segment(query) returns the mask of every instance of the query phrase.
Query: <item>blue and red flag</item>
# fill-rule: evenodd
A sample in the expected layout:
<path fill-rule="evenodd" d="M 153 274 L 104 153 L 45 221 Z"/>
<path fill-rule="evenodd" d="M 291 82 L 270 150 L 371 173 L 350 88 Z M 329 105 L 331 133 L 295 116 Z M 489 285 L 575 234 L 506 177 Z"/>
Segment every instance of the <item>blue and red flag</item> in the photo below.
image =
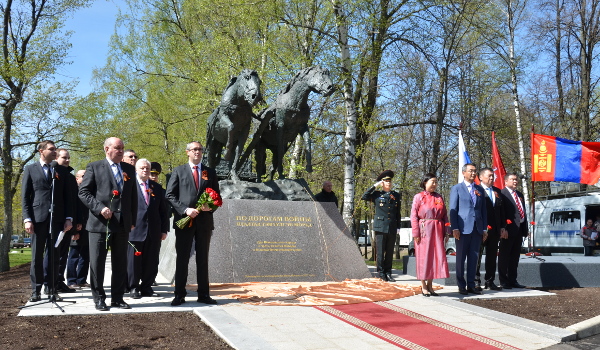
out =
<path fill-rule="evenodd" d="M 575 141 L 552 136 L 536 134 L 532 134 L 532 144 L 533 148 L 531 153 L 532 171 L 532 181 L 561 181 L 596 185 L 600 177 L 600 142 L 591 142 Z"/>

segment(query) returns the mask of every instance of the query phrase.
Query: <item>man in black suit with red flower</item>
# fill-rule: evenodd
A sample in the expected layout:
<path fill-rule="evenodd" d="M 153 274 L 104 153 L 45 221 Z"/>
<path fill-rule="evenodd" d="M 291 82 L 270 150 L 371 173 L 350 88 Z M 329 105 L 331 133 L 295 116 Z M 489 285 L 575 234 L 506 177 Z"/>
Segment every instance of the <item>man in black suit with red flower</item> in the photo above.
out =
<path fill-rule="evenodd" d="M 131 308 L 123 299 L 126 286 L 127 249 L 130 230 L 134 228 L 137 216 L 137 193 L 135 177 L 135 168 L 129 164 L 123 162 L 124 144 L 119 138 L 111 137 L 104 142 L 105 159 L 87 164 L 85 175 L 79 189 L 79 198 L 88 208 L 90 212 L 86 227 L 89 233 L 89 249 L 90 257 L 91 287 L 96 309 L 102 311 L 108 310 L 105 300 L 106 296 L 103 285 L 107 246 L 111 245 L 111 264 L 112 268 L 111 287 L 111 306 L 126 309 Z"/>
<path fill-rule="evenodd" d="M 147 159 L 141 159 L 136 162 L 136 177 L 138 209 L 135 227 L 129 234 L 128 259 L 127 273 L 128 277 L 128 287 L 134 300 L 143 297 L 156 297 L 161 296 L 153 291 L 152 285 L 158 272 L 159 256 L 161 241 L 166 239 L 169 228 L 169 219 L 167 215 L 168 211 L 163 188 L 157 183 L 149 179 L 151 164 Z"/>
<path fill-rule="evenodd" d="M 218 303 L 209 296 L 208 257 L 211 235 L 214 228 L 212 210 L 205 204 L 200 210 L 196 209 L 199 196 L 209 188 L 220 194 L 217 176 L 214 170 L 201 164 L 203 147 L 199 141 L 192 141 L 186 147 L 186 152 L 188 156 L 188 163 L 175 168 L 171 175 L 166 192 L 166 197 L 174 208 L 174 223 L 186 216 L 192 218 L 189 224 L 182 229 L 174 225 L 176 238 L 175 247 L 177 255 L 176 260 L 175 285 L 175 297 L 170 305 L 177 306 L 185 302 L 188 267 L 192 242 L 195 238 L 195 243 L 198 291 L 198 302 L 208 304 L 214 304 Z"/>

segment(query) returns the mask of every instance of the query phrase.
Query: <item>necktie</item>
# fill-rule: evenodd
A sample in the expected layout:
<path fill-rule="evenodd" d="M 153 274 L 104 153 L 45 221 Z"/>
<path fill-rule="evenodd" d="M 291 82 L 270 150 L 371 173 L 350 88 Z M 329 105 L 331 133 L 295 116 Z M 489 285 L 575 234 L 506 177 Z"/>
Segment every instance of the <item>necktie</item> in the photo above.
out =
<path fill-rule="evenodd" d="M 149 196 L 146 182 L 144 182 L 142 183 L 143 187 L 143 190 L 145 201 L 148 206 L 149 202 Z"/>
<path fill-rule="evenodd" d="M 519 212 L 521 220 L 522 219 L 524 219 L 524 213 L 523 208 L 522 208 L 520 199 L 517 195 L 516 191 L 513 191 L 512 193 L 515 201 L 516 203 L 517 208 Z"/>
<path fill-rule="evenodd" d="M 494 204 L 494 199 L 493 192 L 491 188 L 487 188 L 488 193 L 488 197 L 489 195 L 491 202 L 492 200 L 492 204 Z"/>
<path fill-rule="evenodd" d="M 473 204 L 477 203 L 476 202 L 476 196 L 474 190 L 474 186 L 472 183 L 470 186 L 470 193 Z"/>
<path fill-rule="evenodd" d="M 44 163 L 43 168 L 45 175 L 47 181 L 50 182 L 51 180 L 50 174 L 51 176 L 51 174 L 49 166 L 46 163 L 45 165 Z"/>
<path fill-rule="evenodd" d="M 194 166 L 193 169 L 193 175 L 196 188 L 197 191 L 199 187 L 199 179 L 198 166 Z"/>
<path fill-rule="evenodd" d="M 114 175 L 117 185 L 119 191 L 121 192 L 123 187 L 123 178 L 121 174 L 120 170 L 117 164 L 115 163 L 113 163 L 112 168 L 113 166 L 113 171 Z"/>

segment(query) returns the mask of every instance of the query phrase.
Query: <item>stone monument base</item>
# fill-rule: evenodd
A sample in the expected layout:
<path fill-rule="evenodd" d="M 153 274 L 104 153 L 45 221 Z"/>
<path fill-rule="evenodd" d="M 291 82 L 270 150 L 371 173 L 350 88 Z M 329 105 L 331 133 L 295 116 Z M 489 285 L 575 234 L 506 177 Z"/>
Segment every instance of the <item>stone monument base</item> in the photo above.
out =
<path fill-rule="evenodd" d="M 222 207 L 214 213 L 215 228 L 211 241 L 209 264 L 209 278 L 211 283 L 268 282 L 336 281 L 373 277 L 360 253 L 358 248 L 334 203 L 323 203 L 311 201 L 255 200 L 225 199 Z M 175 268 L 174 229 L 161 247 L 160 273 L 171 280 L 174 276 Z M 195 256 L 190 258 L 188 283 L 196 283 Z"/>

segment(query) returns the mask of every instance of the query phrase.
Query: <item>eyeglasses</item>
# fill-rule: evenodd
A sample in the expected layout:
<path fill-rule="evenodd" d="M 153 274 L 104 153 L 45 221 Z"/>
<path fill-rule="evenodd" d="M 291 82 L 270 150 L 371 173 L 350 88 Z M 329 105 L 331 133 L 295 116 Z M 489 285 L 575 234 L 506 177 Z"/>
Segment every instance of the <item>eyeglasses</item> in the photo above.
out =
<path fill-rule="evenodd" d="M 190 149 L 187 151 L 197 152 L 201 152 L 204 150 L 201 148 L 192 148 L 194 149 Z"/>
<path fill-rule="evenodd" d="M 137 159 L 137 156 L 135 155 L 131 155 L 127 156 L 128 158 Z"/>

